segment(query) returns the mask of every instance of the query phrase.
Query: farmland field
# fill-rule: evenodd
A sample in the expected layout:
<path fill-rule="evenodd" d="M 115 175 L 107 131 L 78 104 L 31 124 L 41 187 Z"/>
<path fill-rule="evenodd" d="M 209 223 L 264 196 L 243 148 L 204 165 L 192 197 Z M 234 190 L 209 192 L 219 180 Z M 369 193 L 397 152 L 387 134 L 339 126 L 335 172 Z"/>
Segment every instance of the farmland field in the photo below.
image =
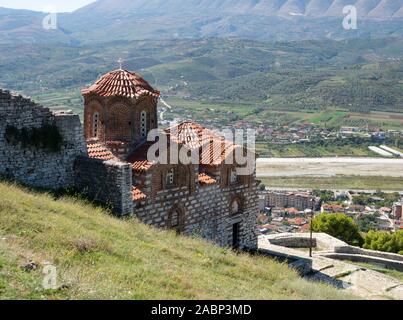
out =
<path fill-rule="evenodd" d="M 296 188 L 319 189 L 335 189 L 358 190 L 380 190 L 403 191 L 403 178 L 384 177 L 380 176 L 376 177 L 352 176 L 336 175 L 338 176 L 328 177 L 272 177 L 262 178 L 261 181 L 265 186 L 275 188 Z"/>
<path fill-rule="evenodd" d="M 373 156 L 377 156 L 377 154 L 368 149 L 368 147 L 364 145 L 362 146 L 352 146 L 348 145 L 342 146 L 329 146 L 325 147 L 321 146 L 315 146 L 300 144 L 274 145 L 260 142 L 256 142 L 256 150 L 257 154 L 261 157 L 272 157 L 276 158 L 287 157 L 328 157 L 347 156 L 364 157 Z"/>

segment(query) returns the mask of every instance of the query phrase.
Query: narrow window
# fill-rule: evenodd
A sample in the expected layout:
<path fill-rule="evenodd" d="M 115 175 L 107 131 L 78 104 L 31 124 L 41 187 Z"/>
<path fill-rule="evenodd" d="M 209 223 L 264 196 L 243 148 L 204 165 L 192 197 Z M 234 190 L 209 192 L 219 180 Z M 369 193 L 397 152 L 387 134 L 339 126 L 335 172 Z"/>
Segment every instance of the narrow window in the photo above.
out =
<path fill-rule="evenodd" d="M 172 168 L 167 172 L 166 179 L 166 185 L 169 186 L 173 186 L 175 183 L 175 170 L 176 169 Z"/>
<path fill-rule="evenodd" d="M 146 138 L 147 136 L 147 115 L 146 111 L 142 111 L 141 114 L 140 122 L 141 132 L 141 136 L 142 138 Z"/>
<path fill-rule="evenodd" d="M 230 183 L 233 184 L 237 184 L 235 183 L 239 182 L 239 178 L 238 177 L 236 168 L 235 168 L 231 170 L 230 177 Z"/>
<path fill-rule="evenodd" d="M 238 201 L 236 200 L 234 200 L 231 206 L 231 211 L 232 215 L 235 215 L 239 213 L 240 211 L 240 206 Z"/>
<path fill-rule="evenodd" d="M 97 111 L 95 114 L 94 112 L 93 119 L 93 136 L 94 138 L 98 138 L 99 132 L 99 114 Z"/>

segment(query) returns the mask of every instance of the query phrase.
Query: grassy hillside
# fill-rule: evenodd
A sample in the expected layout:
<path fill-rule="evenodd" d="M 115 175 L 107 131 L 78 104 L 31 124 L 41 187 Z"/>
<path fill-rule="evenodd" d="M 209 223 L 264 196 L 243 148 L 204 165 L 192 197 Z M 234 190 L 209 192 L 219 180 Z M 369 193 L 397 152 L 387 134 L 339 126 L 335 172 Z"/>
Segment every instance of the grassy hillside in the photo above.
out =
<path fill-rule="evenodd" d="M 272 261 L 264 257 L 254 257 L 244 254 L 238 255 L 200 240 L 177 236 L 173 233 L 154 229 L 138 222 L 134 219 L 124 221 L 113 218 L 105 211 L 73 198 L 66 198 L 56 201 L 49 195 L 35 193 L 4 183 L 0 183 L 0 299 L 64 299 L 242 299 L 338 299 L 347 297 L 342 292 L 318 283 L 310 283 L 302 279 L 286 266 Z M 56 266 L 58 273 L 58 284 L 64 287 L 59 290 L 42 290 L 42 267 L 46 261 Z M 40 267 L 32 272 L 24 271 L 21 266 L 31 261 L 38 263 Z"/>

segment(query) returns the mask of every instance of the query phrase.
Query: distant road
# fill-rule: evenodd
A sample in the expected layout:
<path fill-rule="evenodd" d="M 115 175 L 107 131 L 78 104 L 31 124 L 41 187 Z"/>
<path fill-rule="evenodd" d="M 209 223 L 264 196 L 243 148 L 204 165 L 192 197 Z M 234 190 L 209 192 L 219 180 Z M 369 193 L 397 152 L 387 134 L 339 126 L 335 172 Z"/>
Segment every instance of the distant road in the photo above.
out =
<path fill-rule="evenodd" d="M 374 176 L 397 177 L 403 177 L 403 159 L 370 158 L 350 157 L 335 157 L 333 158 L 259 158 L 257 161 L 257 175 L 259 178 L 270 177 L 282 177 L 302 176 L 331 177 L 336 175 L 359 176 Z"/>
<path fill-rule="evenodd" d="M 266 190 L 275 191 L 292 191 L 296 192 L 301 191 L 311 191 L 315 190 L 313 188 L 309 188 L 299 187 L 300 188 L 294 187 L 266 187 Z M 333 191 L 350 191 L 358 193 L 361 193 L 374 194 L 378 192 L 378 190 L 372 190 L 344 188 L 326 188 L 326 190 Z M 394 193 L 399 192 L 402 196 L 403 192 L 401 192 L 394 190 L 383 190 L 382 188 L 382 192 L 387 193 Z"/>

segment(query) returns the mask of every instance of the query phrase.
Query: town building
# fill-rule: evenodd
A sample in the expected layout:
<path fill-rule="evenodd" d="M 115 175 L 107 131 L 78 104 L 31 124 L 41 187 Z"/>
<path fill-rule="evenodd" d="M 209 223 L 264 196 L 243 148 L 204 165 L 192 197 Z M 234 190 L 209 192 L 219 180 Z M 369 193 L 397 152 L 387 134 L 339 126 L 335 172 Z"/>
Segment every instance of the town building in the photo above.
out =
<path fill-rule="evenodd" d="M 392 213 L 394 217 L 398 220 L 402 220 L 403 216 L 403 202 L 398 202 L 394 204 L 393 209 L 393 213 Z"/>
<path fill-rule="evenodd" d="M 307 192 L 295 192 L 273 191 L 265 191 L 267 199 L 267 207 L 294 208 L 300 211 L 305 211 L 303 210 L 310 209 L 319 210 L 321 203 L 321 199 L 312 195 L 311 193 Z"/>

